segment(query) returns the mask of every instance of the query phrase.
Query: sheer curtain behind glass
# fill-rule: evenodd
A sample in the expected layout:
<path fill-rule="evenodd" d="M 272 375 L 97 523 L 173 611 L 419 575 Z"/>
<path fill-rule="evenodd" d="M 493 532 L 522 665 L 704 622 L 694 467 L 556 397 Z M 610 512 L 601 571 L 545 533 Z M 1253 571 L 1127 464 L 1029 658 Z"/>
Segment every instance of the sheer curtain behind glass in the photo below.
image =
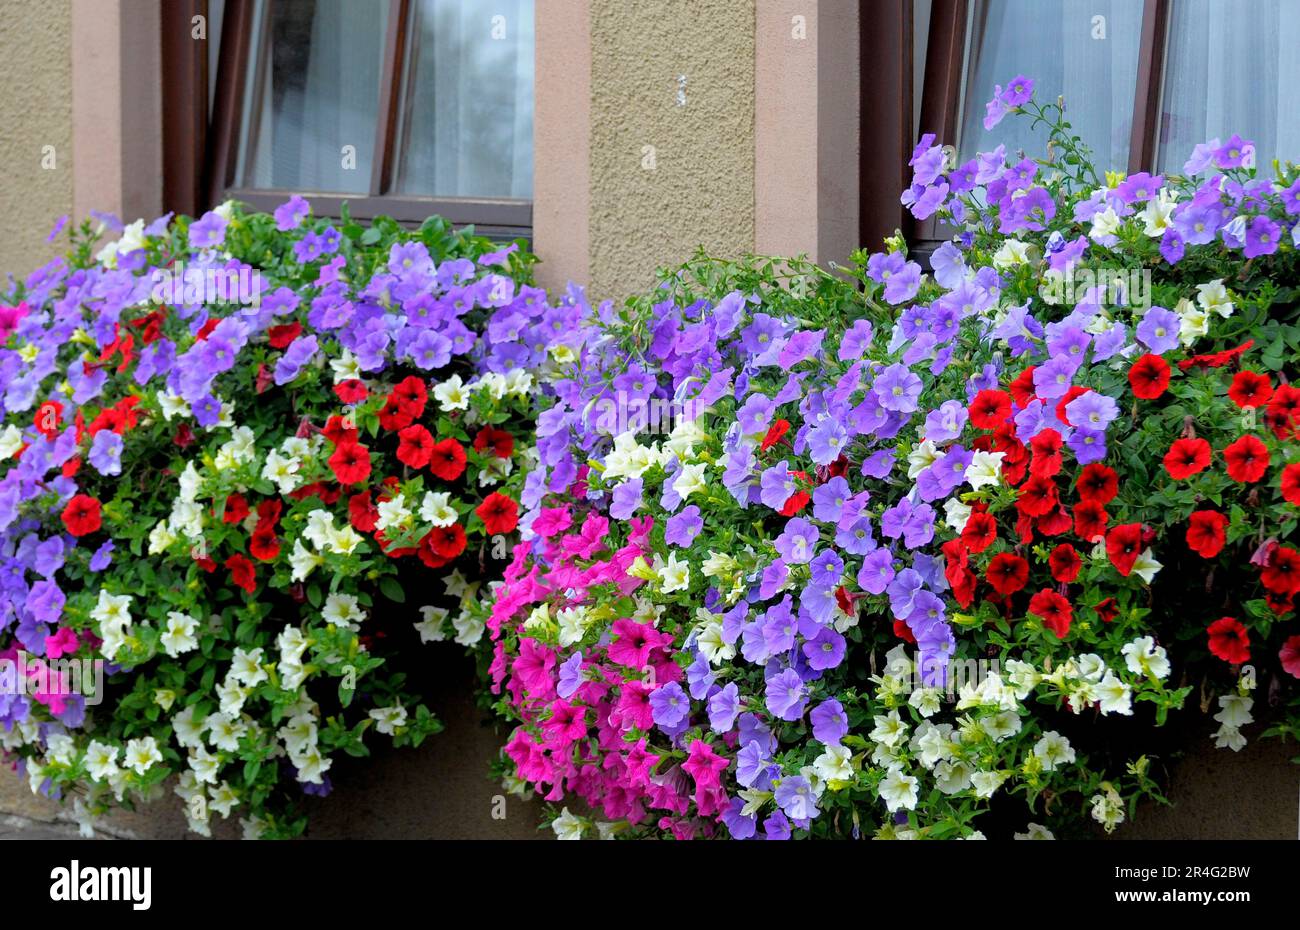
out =
<path fill-rule="evenodd" d="M 267 0 L 258 0 L 254 13 L 255 29 L 241 139 L 243 171 L 237 183 L 244 187 L 365 194 L 370 186 L 387 5 L 386 0 L 274 0 L 267 10 Z M 344 146 L 354 146 L 355 161 L 348 159 Z"/>
<path fill-rule="evenodd" d="M 963 160 L 1003 143 L 1011 153 L 1021 148 L 1028 153 L 1042 152 L 1047 136 L 1041 128 L 1031 133 L 1027 120 L 1010 116 L 988 133 L 983 129 L 984 105 L 993 96 L 994 88 L 1022 74 L 1035 80 L 1035 99 L 1043 104 L 1065 95 L 1068 119 L 1104 167 L 1127 168 L 1140 39 L 1142 3 L 1131 0 L 982 0 L 972 4 L 960 147 Z"/>
<path fill-rule="evenodd" d="M 415 0 L 404 92 L 395 188 L 398 193 L 450 197 L 531 198 L 534 58 L 533 0 Z"/>
<path fill-rule="evenodd" d="M 1179 171 L 1196 144 L 1217 137 L 1225 140 L 1235 132 L 1256 143 L 1257 165 L 1265 168 L 1274 157 L 1300 161 L 1300 5 L 1293 0 L 1175 0 L 1172 11 L 1161 113 L 1158 159 L 1162 170 Z"/>

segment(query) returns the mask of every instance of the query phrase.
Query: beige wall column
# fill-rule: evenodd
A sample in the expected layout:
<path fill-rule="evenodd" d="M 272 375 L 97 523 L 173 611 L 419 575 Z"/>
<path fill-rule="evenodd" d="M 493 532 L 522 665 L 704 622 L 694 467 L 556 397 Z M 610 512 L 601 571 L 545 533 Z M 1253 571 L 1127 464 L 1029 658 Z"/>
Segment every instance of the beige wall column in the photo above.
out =
<path fill-rule="evenodd" d="M 858 75 L 858 4 L 835 0 L 757 0 L 755 67 L 756 102 L 755 123 L 755 250 L 761 254 L 788 255 L 804 253 L 820 263 L 843 262 L 858 243 L 858 160 L 859 156 Z"/>
<path fill-rule="evenodd" d="M 159 6 L 155 0 L 72 0 L 72 88 L 74 163 L 74 218 L 83 218 L 91 208 L 118 214 L 126 223 L 141 217 L 151 221 L 161 210 L 161 86 Z"/>
<path fill-rule="evenodd" d="M 6 287 L 7 273 L 20 280 L 62 251 L 60 245 L 44 242 L 56 219 L 73 211 L 73 185 L 71 75 L 71 6 L 69 0 L 8 0 L 0 19 L 0 145 L 0 288 Z"/>
<path fill-rule="evenodd" d="M 534 249 L 542 259 L 537 274 L 540 283 L 549 289 L 561 289 L 570 281 L 586 286 L 591 281 L 589 219 L 591 176 L 590 152 L 591 132 L 591 37 L 589 0 L 538 0 L 536 14 L 534 148 Z"/>
<path fill-rule="evenodd" d="M 718 254 L 734 256 L 753 250 L 754 238 L 754 0 L 591 0 L 591 137 L 590 225 L 591 287 L 593 297 L 620 297 L 653 284 L 655 267 L 686 260 L 700 244 Z"/>

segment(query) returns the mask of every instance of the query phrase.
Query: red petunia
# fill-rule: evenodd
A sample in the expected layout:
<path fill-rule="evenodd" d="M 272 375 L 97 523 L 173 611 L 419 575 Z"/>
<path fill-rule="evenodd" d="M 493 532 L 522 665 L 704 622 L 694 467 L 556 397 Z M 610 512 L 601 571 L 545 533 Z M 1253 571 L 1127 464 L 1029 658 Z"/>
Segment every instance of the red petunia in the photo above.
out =
<path fill-rule="evenodd" d="M 269 389 L 274 382 L 274 371 L 270 366 L 264 363 L 260 363 L 256 371 L 254 385 L 255 393 L 259 395 Z"/>
<path fill-rule="evenodd" d="M 230 570 L 233 584 L 251 594 L 255 592 L 256 587 L 255 570 L 252 562 L 242 555 L 233 553 L 224 563 L 225 567 Z"/>
<path fill-rule="evenodd" d="M 350 524 L 359 532 L 368 533 L 374 531 L 378 517 L 378 512 L 369 490 L 349 497 L 348 507 Z"/>
<path fill-rule="evenodd" d="M 1264 418 L 1267 425 L 1271 428 L 1278 439 L 1288 439 L 1294 434 L 1295 425 L 1300 415 L 1300 390 L 1288 384 L 1278 386 L 1267 406 Z"/>
<path fill-rule="evenodd" d="M 1049 565 L 1053 578 L 1059 582 L 1068 583 L 1075 581 L 1081 571 L 1082 563 L 1080 556 L 1074 548 L 1067 543 L 1062 543 L 1053 550 L 1049 557 Z"/>
<path fill-rule="evenodd" d="M 1022 408 L 1027 407 L 1029 403 L 1035 396 L 1033 377 L 1036 366 L 1029 366 L 1014 380 L 1009 384 L 1009 389 L 1016 404 Z"/>
<path fill-rule="evenodd" d="M 427 402 L 427 390 L 423 381 L 417 377 L 412 375 L 405 378 L 395 386 L 390 394 L 389 399 L 394 401 L 413 419 L 417 419 L 422 416 Z"/>
<path fill-rule="evenodd" d="M 1011 398 L 1006 392 L 994 389 L 984 389 L 979 392 L 969 405 L 970 422 L 977 428 L 992 430 L 1005 423 L 1011 415 Z"/>
<path fill-rule="evenodd" d="M 280 500 L 272 498 L 261 501 L 257 506 L 258 524 L 258 530 L 265 527 L 274 528 L 278 522 L 282 513 L 283 505 Z"/>
<path fill-rule="evenodd" d="M 180 423 L 177 428 L 173 436 L 172 441 L 175 445 L 182 449 L 186 449 L 196 441 L 193 431 L 187 423 Z"/>
<path fill-rule="evenodd" d="M 1243 624 L 1231 617 L 1223 617 L 1208 625 L 1207 630 L 1210 651 L 1217 657 L 1234 665 L 1238 665 L 1248 661 L 1250 657 L 1248 632 Z"/>
<path fill-rule="evenodd" d="M 448 438 L 434 444 L 430 451 L 429 469 L 432 473 L 443 480 L 452 481 L 459 477 L 465 470 L 467 459 L 464 449 L 458 441 L 453 438 Z"/>
<path fill-rule="evenodd" d="M 1058 503 L 1056 484 L 1048 478 L 1035 475 L 1030 477 L 1018 490 L 1016 506 L 1024 514 L 1033 517 L 1045 515 L 1056 507 Z"/>
<path fill-rule="evenodd" d="M 769 428 L 760 446 L 761 451 L 766 451 L 779 442 L 786 434 L 790 427 L 789 421 L 784 419 L 777 419 Z"/>
<path fill-rule="evenodd" d="M 1053 631 L 1059 639 L 1063 639 L 1069 632 L 1072 620 L 1072 606 L 1068 600 L 1058 593 L 1049 589 L 1044 589 L 1032 596 L 1027 611 L 1041 618 L 1045 627 Z"/>
<path fill-rule="evenodd" d="M 333 390 L 340 401 L 346 404 L 358 404 L 365 400 L 368 395 L 368 391 L 364 383 L 358 379 L 347 379 L 335 385 Z"/>
<path fill-rule="evenodd" d="M 1273 394 L 1273 387 L 1267 376 L 1248 370 L 1238 371 L 1228 391 L 1229 398 L 1241 408 L 1261 407 L 1268 403 Z"/>
<path fill-rule="evenodd" d="M 1235 481 L 1241 483 L 1250 483 L 1260 480 L 1267 471 L 1270 460 L 1270 454 L 1265 444 L 1257 436 L 1246 434 L 1224 449 L 1224 456 L 1229 476 Z"/>
<path fill-rule="evenodd" d="M 220 322 L 222 318 L 216 317 L 215 315 L 210 317 L 201 327 L 195 336 L 197 341 L 205 341 Z"/>
<path fill-rule="evenodd" d="M 48 439 L 53 440 L 57 436 L 62 422 L 63 406 L 60 402 L 53 400 L 47 400 L 37 408 L 33 418 L 33 426 Z"/>
<path fill-rule="evenodd" d="M 788 517 L 793 516 L 805 508 L 811 500 L 811 496 L 807 491 L 797 491 L 787 499 L 779 512 L 780 515 Z"/>
<path fill-rule="evenodd" d="M 1163 459 L 1164 466 L 1174 480 L 1182 480 L 1205 469 L 1210 464 L 1211 448 L 1203 438 L 1175 440 Z"/>
<path fill-rule="evenodd" d="M 1232 349 L 1220 352 L 1194 356 L 1178 362 L 1178 366 L 1182 371 L 1194 366 L 1209 368 L 1221 367 L 1230 363 L 1254 345 L 1252 339 L 1247 341 Z"/>
<path fill-rule="evenodd" d="M 466 535 L 463 527 L 458 524 L 454 524 L 444 527 L 436 527 L 428 534 L 431 538 L 430 545 L 434 552 L 439 556 L 446 559 L 453 559 L 462 553 L 466 547 Z"/>
<path fill-rule="evenodd" d="M 231 493 L 225 501 L 222 517 L 223 524 L 237 524 L 243 522 L 249 515 L 250 511 L 246 500 L 240 493 Z"/>
<path fill-rule="evenodd" d="M 1269 554 L 1268 560 L 1261 572 L 1261 580 L 1266 589 L 1279 594 L 1293 593 L 1300 589 L 1300 552 L 1293 548 L 1274 544 Z"/>
<path fill-rule="evenodd" d="M 99 500 L 89 495 L 79 494 L 70 499 L 61 514 L 61 520 L 70 534 L 77 537 L 87 535 L 98 531 L 102 525 L 101 504 Z"/>
<path fill-rule="evenodd" d="M 1024 588 L 1028 580 L 1029 570 L 1028 562 L 1022 557 L 1009 553 L 1000 553 L 991 560 L 985 574 L 986 581 L 1000 594 L 1009 595 Z"/>
<path fill-rule="evenodd" d="M 347 485 L 358 484 L 365 481 L 371 473 L 371 463 L 367 448 L 356 442 L 346 442 L 337 446 L 328 461 L 336 480 L 341 484 Z"/>
<path fill-rule="evenodd" d="M 504 534 L 512 532 L 518 526 L 518 507 L 516 502 L 509 497 L 498 492 L 494 492 L 484 499 L 482 503 L 475 509 L 475 513 L 482 519 L 487 533 L 492 534 Z"/>
<path fill-rule="evenodd" d="M 1099 505 L 1104 505 L 1114 499 L 1118 493 L 1118 474 L 1105 464 L 1093 463 L 1084 467 L 1076 482 L 1076 487 L 1082 500 L 1093 502 Z"/>
<path fill-rule="evenodd" d="M 415 424 L 402 429 L 399 433 L 399 443 L 396 453 L 397 460 L 413 468 L 421 468 L 428 464 L 434 447 L 432 436 L 425 427 Z"/>
<path fill-rule="evenodd" d="M 1037 532 L 1046 536 L 1056 536 L 1068 531 L 1072 525 L 1072 518 L 1063 505 L 1059 504 L 1054 510 L 1043 516 L 1034 519 L 1034 527 Z"/>
<path fill-rule="evenodd" d="M 291 323 L 270 327 L 267 332 L 271 346 L 277 349 L 283 349 L 289 346 L 302 332 L 302 325 L 296 321 Z"/>
<path fill-rule="evenodd" d="M 496 458 L 509 459 L 513 452 L 514 440 L 510 433 L 493 427 L 483 427 L 474 438 L 473 446 L 476 451 L 482 453 L 490 448 Z"/>
<path fill-rule="evenodd" d="M 400 402 L 390 395 L 386 400 L 384 405 L 378 413 L 378 419 L 382 428 L 388 431 L 398 431 L 412 424 L 415 418 L 402 406 Z"/>
<path fill-rule="evenodd" d="M 1300 506 L 1300 463 L 1286 465 L 1281 474 L 1281 491 L 1285 499 L 1293 505 Z"/>
<path fill-rule="evenodd" d="M 1272 592 L 1265 592 L 1265 600 L 1269 608 L 1278 616 L 1282 616 L 1294 610 L 1294 593 L 1283 594 L 1279 595 Z"/>
<path fill-rule="evenodd" d="M 955 600 L 963 607 L 968 607 L 973 600 L 977 578 L 968 566 L 968 556 L 967 549 L 961 539 L 953 539 L 944 543 L 941 547 L 945 562 L 944 567 L 945 578 L 949 583 Z"/>
<path fill-rule="evenodd" d="M 259 525 L 250 537 L 249 550 L 250 554 L 260 561 L 273 561 L 280 553 L 280 543 L 276 535 L 274 525 Z"/>
<path fill-rule="evenodd" d="M 418 559 L 428 567 L 434 569 L 440 568 L 448 564 L 451 560 L 438 555 L 432 547 L 434 536 L 432 531 L 422 538 L 417 550 Z"/>
<path fill-rule="evenodd" d="M 349 417 L 334 415 L 327 418 L 326 424 L 322 432 L 329 441 L 336 446 L 341 444 L 358 441 L 358 432 L 355 422 Z"/>
<path fill-rule="evenodd" d="M 1093 500 L 1083 500 L 1073 508 L 1075 533 L 1086 542 L 1093 542 L 1105 534 L 1108 520 L 1108 515 L 1101 504 Z"/>
<path fill-rule="evenodd" d="M 1151 400 L 1160 397 L 1166 390 L 1170 381 L 1171 369 L 1168 363 L 1158 355 L 1147 354 L 1139 358 L 1130 369 L 1128 378 L 1134 394 L 1138 399 Z"/>
<path fill-rule="evenodd" d="M 893 630 L 895 635 L 909 644 L 915 644 L 916 640 L 914 635 L 905 621 L 897 619 L 893 620 Z"/>
<path fill-rule="evenodd" d="M 1217 556 L 1224 546 L 1226 541 L 1225 529 L 1229 519 L 1221 513 L 1206 510 L 1193 512 L 1189 518 L 1186 539 L 1188 546 L 1202 557 L 1208 559 Z"/>
<path fill-rule="evenodd" d="M 1032 455 L 1029 471 L 1032 476 L 1040 478 L 1050 478 L 1058 474 L 1062 466 L 1061 451 L 1063 444 L 1060 432 L 1051 428 L 1044 428 L 1031 439 L 1030 444 Z"/>
<path fill-rule="evenodd" d="M 1142 551 L 1142 526 L 1138 523 L 1130 523 L 1113 527 L 1106 537 L 1106 551 L 1111 562 L 1122 576 L 1128 577 L 1134 564 Z"/>
<path fill-rule="evenodd" d="M 1105 623 L 1112 622 L 1118 615 L 1119 611 L 1117 603 L 1113 597 L 1107 597 L 1092 608 Z"/>
<path fill-rule="evenodd" d="M 971 514 L 961 534 L 961 540 L 971 553 L 980 553 L 989 547 L 997 538 L 996 521 L 992 515 L 986 512 L 977 512 Z"/>

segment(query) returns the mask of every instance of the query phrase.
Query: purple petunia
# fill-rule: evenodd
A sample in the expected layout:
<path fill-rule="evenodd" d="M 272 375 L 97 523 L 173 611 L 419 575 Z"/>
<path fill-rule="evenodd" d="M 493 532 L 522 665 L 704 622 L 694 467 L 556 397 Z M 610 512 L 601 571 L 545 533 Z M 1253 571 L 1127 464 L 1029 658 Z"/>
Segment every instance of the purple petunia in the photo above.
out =
<path fill-rule="evenodd" d="M 783 531 L 775 540 L 774 545 L 787 563 L 798 564 L 805 564 L 811 561 L 815 554 L 819 535 L 816 527 L 806 519 L 794 517 L 787 522 Z"/>
<path fill-rule="evenodd" d="M 769 711 L 779 719 L 787 721 L 794 721 L 801 718 L 808 698 L 804 683 L 796 671 L 788 668 L 768 678 L 765 691 L 765 702 Z"/>
<path fill-rule="evenodd" d="M 649 700 L 654 722 L 661 728 L 675 728 L 688 716 L 690 709 L 690 701 L 685 692 L 677 682 L 671 682 L 651 692 Z"/>
<path fill-rule="evenodd" d="M 1136 335 L 1139 342 L 1153 354 L 1161 355 L 1170 351 L 1177 347 L 1179 340 L 1180 319 L 1177 314 L 1163 307 L 1153 306 L 1147 310 L 1137 328 Z"/>
<path fill-rule="evenodd" d="M 889 366 L 876 378 L 872 389 L 881 406 L 888 410 L 904 413 L 910 413 L 915 410 L 922 388 L 921 378 L 904 365 L 895 362 Z"/>
<path fill-rule="evenodd" d="M 669 544 L 685 548 L 689 546 L 703 529 L 703 521 L 699 507 L 695 505 L 689 505 L 680 512 L 669 518 L 666 523 L 665 539 Z"/>

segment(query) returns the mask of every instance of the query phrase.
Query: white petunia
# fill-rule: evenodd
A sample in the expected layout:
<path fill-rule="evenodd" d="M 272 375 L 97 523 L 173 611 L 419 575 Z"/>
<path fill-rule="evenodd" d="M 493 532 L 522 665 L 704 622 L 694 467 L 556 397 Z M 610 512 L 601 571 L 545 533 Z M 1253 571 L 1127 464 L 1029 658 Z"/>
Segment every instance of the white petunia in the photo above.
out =
<path fill-rule="evenodd" d="M 404 727 L 408 718 L 407 710 L 400 704 L 370 710 L 368 716 L 376 722 L 376 730 L 380 733 L 386 735 L 394 735 L 398 729 Z"/>
<path fill-rule="evenodd" d="M 975 491 L 986 486 L 997 486 L 1001 479 L 1001 467 L 1005 452 L 987 452 L 978 450 L 973 453 L 971 461 L 964 474 L 965 479 Z"/>
<path fill-rule="evenodd" d="M 166 654 L 174 658 L 185 652 L 198 648 L 198 641 L 194 635 L 199 622 L 196 618 L 177 611 L 170 611 L 167 615 L 167 623 L 165 631 L 159 639 Z"/>
<path fill-rule="evenodd" d="M 901 767 L 891 765 L 886 776 L 878 785 L 878 795 L 886 804 L 889 812 L 895 812 L 901 809 L 911 810 L 915 808 L 918 798 L 918 778 L 904 773 Z"/>
<path fill-rule="evenodd" d="M 415 628 L 420 634 L 422 643 L 439 642 L 446 640 L 445 623 L 449 612 L 444 608 L 433 606 L 424 606 L 420 608 L 421 620 L 414 624 Z"/>
<path fill-rule="evenodd" d="M 1040 761 L 1044 770 L 1049 771 L 1055 771 L 1061 765 L 1073 763 L 1076 757 L 1075 752 L 1067 738 L 1055 731 L 1046 731 L 1033 747 L 1033 753 Z"/>
<path fill-rule="evenodd" d="M 125 767 L 130 769 L 141 777 L 154 765 L 164 760 L 154 737 L 149 736 L 130 740 L 127 744 L 125 756 Z"/>

